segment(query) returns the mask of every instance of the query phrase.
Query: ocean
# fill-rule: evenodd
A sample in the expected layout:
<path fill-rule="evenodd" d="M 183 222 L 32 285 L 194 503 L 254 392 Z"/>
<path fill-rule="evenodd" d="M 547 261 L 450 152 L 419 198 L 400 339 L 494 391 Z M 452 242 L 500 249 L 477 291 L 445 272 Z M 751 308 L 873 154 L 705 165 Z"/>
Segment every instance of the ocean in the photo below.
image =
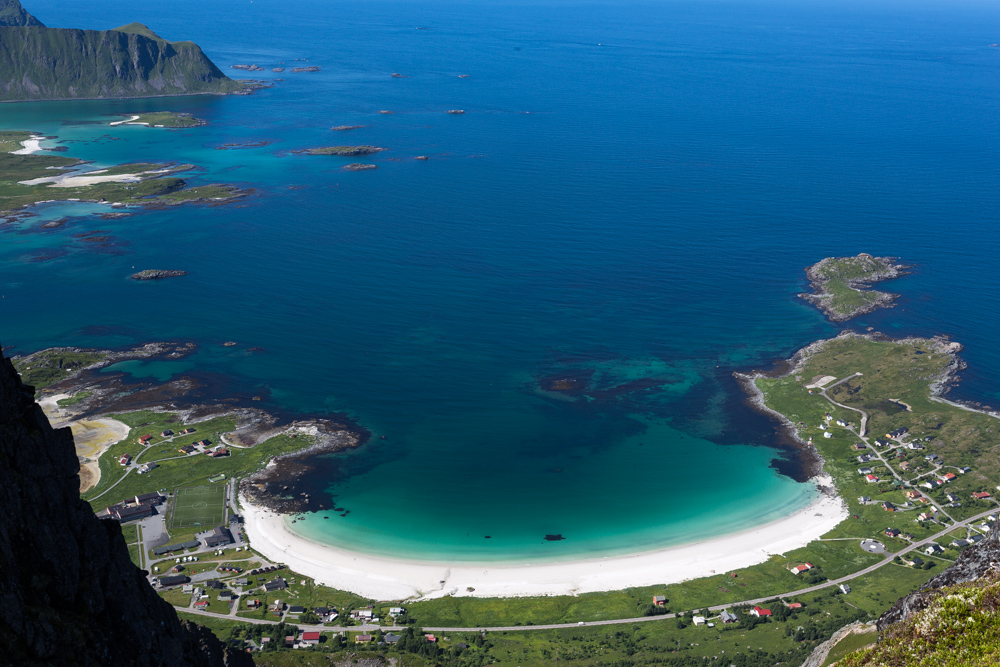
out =
<path fill-rule="evenodd" d="M 164 379 L 193 370 L 224 375 L 274 409 L 300 414 L 345 414 L 374 434 L 362 449 L 323 459 L 296 487 L 331 494 L 349 515 L 310 516 L 292 527 L 311 538 L 352 550 L 426 560 L 536 561 L 643 551 L 731 532 L 789 514 L 815 497 L 800 463 L 777 439 L 774 423 L 748 408 L 731 372 L 763 367 L 841 329 L 795 296 L 806 289 L 803 268 L 826 256 L 866 253 L 899 256 L 915 270 L 885 287 L 903 295 L 898 306 L 850 322 L 895 336 L 948 334 L 964 345 L 968 368 L 952 398 L 1000 401 L 1000 276 L 995 270 L 1000 243 L 1000 123 L 1000 7 L 996 3 L 674 2 L 649 3 L 333 2 L 318 0 L 136 4 L 39 0 L 25 7 L 49 26 L 104 29 L 138 20 L 169 40 L 195 40 L 228 75 L 237 62 L 263 66 L 253 77 L 284 80 L 252 96 L 0 104 L 0 128 L 41 131 L 96 168 L 133 160 L 198 164 L 190 183 L 232 182 L 257 192 L 237 205 L 179 207 L 101 221 L 97 204 L 51 203 L 35 207 L 38 216 L 0 227 L 0 341 L 17 354 L 57 345 L 108 347 L 155 340 L 191 340 L 200 350 L 184 363 L 130 364 L 128 372 Z M 177 131 L 106 124 L 124 114 L 159 110 L 190 112 L 209 124 Z M 346 158 L 297 155 L 296 148 L 366 143 L 388 149 L 363 159 L 379 169 L 345 173 Z M 127 276 L 143 268 L 187 270 L 184 278 L 137 284 Z M 548 382 L 574 377 L 579 392 L 547 391 Z M 254 149 L 216 150 L 222 143 L 270 142 Z M 111 244 L 86 243 L 79 235 L 98 230 Z M 299 65 L 322 67 L 315 73 L 271 72 Z M 43 221 L 70 217 L 58 230 L 41 230 Z"/>

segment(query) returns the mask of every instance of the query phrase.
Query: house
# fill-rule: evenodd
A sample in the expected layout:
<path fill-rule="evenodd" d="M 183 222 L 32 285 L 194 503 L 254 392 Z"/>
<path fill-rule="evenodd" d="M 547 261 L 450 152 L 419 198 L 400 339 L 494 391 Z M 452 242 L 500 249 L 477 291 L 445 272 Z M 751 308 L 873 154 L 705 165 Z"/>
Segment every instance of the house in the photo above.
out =
<path fill-rule="evenodd" d="M 178 451 L 179 453 L 187 455 L 192 453 L 196 451 L 196 448 L 192 445 L 187 445 L 179 448 Z"/>
<path fill-rule="evenodd" d="M 947 499 L 951 502 L 955 502 L 959 500 L 960 498 L 957 494 L 948 492 L 950 493 L 945 494 Z"/>
<path fill-rule="evenodd" d="M 924 512 L 925 513 L 918 514 L 916 521 L 926 521 L 932 519 L 933 517 L 930 513 Z"/>
<path fill-rule="evenodd" d="M 159 492 L 153 492 L 135 496 L 133 500 L 134 504 L 139 505 L 159 505 L 164 501 L 164 497 Z"/>
<path fill-rule="evenodd" d="M 215 579 L 205 582 L 205 586 L 214 590 L 224 590 L 226 586 L 220 580 Z"/>
<path fill-rule="evenodd" d="M 272 592 L 276 590 L 281 590 L 287 588 L 287 583 L 283 578 L 278 577 L 271 581 L 264 584 L 264 589 L 268 592 Z"/>
<path fill-rule="evenodd" d="M 132 459 L 131 455 L 126 453 L 121 456 L 118 460 L 119 465 L 123 466 L 127 466 L 131 463 Z"/>
<path fill-rule="evenodd" d="M 827 426 L 824 422 L 819 425 L 819 429 L 822 430 L 826 431 L 828 427 Z"/>
<path fill-rule="evenodd" d="M 373 618 L 373 613 L 371 609 L 358 609 L 351 612 L 351 617 L 356 620 L 369 620 Z"/>
<path fill-rule="evenodd" d="M 862 475 L 867 475 L 872 473 L 874 471 L 870 468 L 866 467 L 863 467 L 858 469 L 858 473 Z"/>
<path fill-rule="evenodd" d="M 956 539 L 951 542 L 949 546 L 960 549 L 970 545 L 972 543 L 965 539 Z"/>
<path fill-rule="evenodd" d="M 187 429 L 183 429 L 180 433 L 180 435 L 187 435 L 195 432 L 197 430 L 194 428 L 185 428 Z"/>
<path fill-rule="evenodd" d="M 276 611 L 274 610 L 280 611 L 284 609 L 284 602 L 279 599 L 275 599 L 269 606 L 269 610 Z"/>
<path fill-rule="evenodd" d="M 837 419 L 836 422 L 837 425 L 843 427 L 847 427 L 848 423 L 845 420 L 841 419 Z"/>
<path fill-rule="evenodd" d="M 943 484 L 940 480 L 933 479 L 926 482 L 920 484 L 920 486 L 927 488 L 932 490 L 937 488 Z"/>
<path fill-rule="evenodd" d="M 878 447 L 884 447 L 888 445 L 889 443 L 885 441 L 878 439 L 876 439 L 872 442 Z"/>
<path fill-rule="evenodd" d="M 119 504 L 108 508 L 111 518 L 115 518 L 122 523 L 146 518 L 154 515 L 154 511 L 150 505 L 126 506 Z"/>
<path fill-rule="evenodd" d="M 665 596 L 653 596 L 653 601 L 654 605 L 661 607 L 665 605 L 666 600 Z"/>
<path fill-rule="evenodd" d="M 978 499 L 983 499 L 990 498 L 991 494 L 987 492 L 974 492 L 972 495 L 973 498 Z"/>
<path fill-rule="evenodd" d="M 426 640 L 432 643 L 436 643 L 437 639 L 435 635 L 431 634 L 425 634 L 424 636 Z"/>
<path fill-rule="evenodd" d="M 372 636 L 369 634 L 360 634 L 355 636 L 355 644 L 366 644 L 372 642 Z"/>
<path fill-rule="evenodd" d="M 880 481 L 878 477 L 876 475 L 872 474 L 867 474 L 865 477 L 867 483 L 877 483 Z"/>
<path fill-rule="evenodd" d="M 929 454 L 924 457 L 926 461 L 932 462 L 939 457 L 935 454 Z"/>
<path fill-rule="evenodd" d="M 897 537 L 900 535 L 901 531 L 897 529 L 893 528 L 887 528 L 884 532 L 884 534 L 890 537 Z"/>
<path fill-rule="evenodd" d="M 261 603 L 259 599 L 254 599 L 250 600 L 247 600 L 246 605 L 248 609 L 256 609 L 260 607 Z"/>
<path fill-rule="evenodd" d="M 228 456 L 229 453 L 226 447 L 221 447 L 207 454 L 214 458 Z"/>
<path fill-rule="evenodd" d="M 165 438 L 174 435 L 173 431 L 169 429 L 165 429 L 167 430 L 162 431 L 160 435 Z"/>
<path fill-rule="evenodd" d="M 223 527 L 217 527 L 212 530 L 212 533 L 205 538 L 205 545 L 208 547 L 216 547 L 229 544 L 233 542 L 232 536 L 228 529 Z"/>
<path fill-rule="evenodd" d="M 246 578 L 237 578 L 232 581 L 231 585 L 238 587 L 246 587 L 250 581 Z"/>
<path fill-rule="evenodd" d="M 137 471 L 138 474 L 143 474 L 147 473 L 156 468 L 159 467 L 157 463 L 152 462 L 141 465 Z"/>
<path fill-rule="evenodd" d="M 693 620 L 694 625 L 698 626 L 706 624 L 706 618 L 702 616 L 694 616 L 692 620 Z"/>
<path fill-rule="evenodd" d="M 934 555 L 943 552 L 943 548 L 936 544 L 929 544 L 924 550 L 925 555 Z"/>
<path fill-rule="evenodd" d="M 884 511 L 893 512 L 894 512 L 896 508 L 895 507 L 891 502 L 886 501 L 882 503 L 881 502 L 881 506 Z"/>
<path fill-rule="evenodd" d="M 754 616 L 761 617 L 767 617 L 773 615 L 769 609 L 765 609 L 755 605 L 749 613 Z"/>
<path fill-rule="evenodd" d="M 917 443 L 908 443 L 906 446 L 908 449 L 916 451 L 923 450 L 925 449 L 925 446 L 921 444 Z"/>
<path fill-rule="evenodd" d="M 394 617 L 402 615 L 405 613 L 405 609 L 401 607 L 391 607 L 389 610 L 389 615 Z"/>
<path fill-rule="evenodd" d="M 203 609 L 208 607 L 209 603 L 209 601 L 205 600 L 200 600 L 196 602 L 195 602 L 193 606 L 194 608 L 199 609 Z"/>
<path fill-rule="evenodd" d="M 808 563 L 800 564 L 789 569 L 792 573 L 797 575 L 809 570 L 815 567 Z"/>
<path fill-rule="evenodd" d="M 907 498 L 914 499 L 919 498 L 923 495 L 920 492 L 914 489 L 910 489 L 906 491 L 905 490 L 904 494 Z"/>
<path fill-rule="evenodd" d="M 943 481 L 947 483 L 952 481 L 957 478 L 957 475 L 953 473 L 946 473 L 946 474 L 942 476 Z"/>
<path fill-rule="evenodd" d="M 858 498 L 859 503 L 863 504 L 864 505 L 869 504 L 872 500 L 870 497 L 866 496 L 862 496 Z"/>
<path fill-rule="evenodd" d="M 388 633 L 383 636 L 383 641 L 387 644 L 397 644 L 400 640 L 402 636 L 392 633 Z"/>
<path fill-rule="evenodd" d="M 289 606 L 288 611 L 289 614 L 301 614 L 305 612 L 305 607 L 297 605 L 292 605 L 294 606 Z"/>
<path fill-rule="evenodd" d="M 314 645 L 318 645 L 320 640 L 320 633 L 317 631 L 310 632 L 303 632 L 300 636 L 299 640 L 300 644 Z"/>
<path fill-rule="evenodd" d="M 199 441 L 195 444 L 204 448 L 207 448 L 211 446 L 211 442 L 206 439 L 204 439 Z"/>
<path fill-rule="evenodd" d="M 788 609 L 800 609 L 804 606 L 800 603 L 796 602 L 791 602 L 793 603 L 787 603 L 787 605 L 786 605 Z"/>
<path fill-rule="evenodd" d="M 194 588 L 195 588 L 193 584 L 186 584 L 182 586 L 182 593 L 187 594 L 191 594 L 194 592 Z"/>
<path fill-rule="evenodd" d="M 862 443 L 856 443 L 852 445 L 853 450 L 860 451 L 866 449 L 866 445 Z"/>
<path fill-rule="evenodd" d="M 828 431 L 823 434 L 825 438 L 832 438 L 832 435 L 834 435 L 830 432 Z"/>
<path fill-rule="evenodd" d="M 720 618 L 724 624 L 726 624 L 738 622 L 738 616 L 728 611 L 723 610 L 720 615 Z"/>
<path fill-rule="evenodd" d="M 284 638 L 284 644 L 286 648 L 291 648 L 295 643 L 295 638 L 292 634 Z"/>
<path fill-rule="evenodd" d="M 922 567 L 924 563 L 922 559 L 916 556 L 910 557 L 903 557 L 903 562 L 912 567 Z"/>
<path fill-rule="evenodd" d="M 900 469 L 904 471 L 908 471 L 912 468 L 912 464 L 908 461 L 901 461 L 899 464 Z"/>
<path fill-rule="evenodd" d="M 860 463 L 866 463 L 871 461 L 877 458 L 871 454 L 863 454 L 856 457 Z"/>
<path fill-rule="evenodd" d="M 326 607 L 319 607 L 312 610 L 314 614 L 320 617 L 324 617 L 329 614 L 330 610 Z"/>
<path fill-rule="evenodd" d="M 151 435 L 142 435 L 138 440 L 139 444 L 144 445 L 150 444 L 149 443 L 149 441 L 154 437 Z"/>
<path fill-rule="evenodd" d="M 840 585 L 839 588 L 842 594 L 849 594 L 851 591 L 850 587 L 845 583 Z"/>
<path fill-rule="evenodd" d="M 164 588 L 174 586 L 190 583 L 190 578 L 185 575 L 174 575 L 170 576 L 166 576 L 158 578 L 158 584 L 160 588 Z"/>
<path fill-rule="evenodd" d="M 959 468 L 959 471 L 963 474 L 970 472 L 972 471 L 971 467 L 965 466 Z"/>
<path fill-rule="evenodd" d="M 977 544 L 984 539 L 984 536 L 977 534 L 973 534 L 966 539 L 973 544 Z"/>

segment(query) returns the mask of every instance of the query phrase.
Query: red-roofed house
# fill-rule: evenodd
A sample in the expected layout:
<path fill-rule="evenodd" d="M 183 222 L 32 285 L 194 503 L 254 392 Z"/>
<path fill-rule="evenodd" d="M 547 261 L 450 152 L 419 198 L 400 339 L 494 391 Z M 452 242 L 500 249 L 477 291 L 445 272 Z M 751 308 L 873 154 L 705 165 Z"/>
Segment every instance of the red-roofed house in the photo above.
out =
<path fill-rule="evenodd" d="M 943 475 L 943 479 L 945 482 L 949 482 L 957 478 L 957 477 L 958 476 L 953 473 L 945 473 L 947 474 Z"/>
<path fill-rule="evenodd" d="M 788 603 L 787 606 L 790 609 L 799 609 L 803 607 L 804 606 L 800 603 L 795 602 L 791 603 Z"/>
<path fill-rule="evenodd" d="M 432 634 L 424 634 L 425 638 L 430 642 L 435 643 L 437 642 L 437 638 Z"/>
<path fill-rule="evenodd" d="M 803 572 L 810 570 L 813 566 L 809 563 L 806 563 L 790 568 L 790 570 L 792 573 L 797 575 Z"/>
<path fill-rule="evenodd" d="M 148 434 L 142 436 L 138 439 L 139 443 L 145 445 L 149 443 L 153 436 Z"/>
<path fill-rule="evenodd" d="M 315 645 L 319 644 L 320 637 L 320 633 L 317 631 L 313 632 L 303 632 L 300 638 L 300 643 Z"/>
<path fill-rule="evenodd" d="M 210 601 L 206 600 L 200 600 L 196 602 L 192 605 L 196 608 L 202 609 L 208 606 Z"/>
<path fill-rule="evenodd" d="M 879 482 L 879 478 L 875 475 L 873 474 L 869 474 L 865 476 L 868 483 L 875 483 Z"/>
<path fill-rule="evenodd" d="M 131 455 L 126 453 L 120 457 L 118 461 L 119 465 L 126 466 L 130 464 L 132 459 Z"/>
<path fill-rule="evenodd" d="M 762 608 L 758 606 L 754 606 L 750 613 L 752 615 L 759 617 L 772 616 L 771 610 Z"/>
<path fill-rule="evenodd" d="M 987 492 L 975 492 L 972 494 L 973 498 L 979 499 L 983 499 L 990 498 L 991 494 Z"/>

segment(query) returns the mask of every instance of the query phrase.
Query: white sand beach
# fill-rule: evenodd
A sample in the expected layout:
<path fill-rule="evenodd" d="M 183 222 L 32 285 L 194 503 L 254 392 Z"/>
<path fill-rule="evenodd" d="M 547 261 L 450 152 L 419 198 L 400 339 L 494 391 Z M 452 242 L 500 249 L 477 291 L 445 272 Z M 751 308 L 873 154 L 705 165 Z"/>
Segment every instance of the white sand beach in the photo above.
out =
<path fill-rule="evenodd" d="M 41 151 L 42 150 L 41 141 L 44 137 L 39 135 L 20 142 L 23 148 L 11 152 L 11 154 L 18 155 L 26 155 Z"/>
<path fill-rule="evenodd" d="M 66 174 L 48 177 L 44 177 L 18 182 L 23 185 L 35 185 L 50 184 L 49 187 L 60 187 L 65 188 L 87 186 L 107 182 L 138 182 L 142 180 L 142 176 L 151 172 L 142 172 L 130 174 L 106 174 L 106 170 L 97 170 L 80 174 Z"/>
<path fill-rule="evenodd" d="M 770 555 L 784 553 L 803 546 L 827 532 L 849 516 L 841 498 L 821 494 L 814 502 L 791 516 L 740 532 L 690 544 L 633 555 L 584 560 L 521 565 L 506 563 L 435 563 L 380 557 L 346 551 L 312 542 L 289 531 L 282 516 L 251 504 L 241 495 L 246 531 L 252 547 L 268 558 L 326 585 L 383 600 L 433 598 L 447 595 L 489 597 L 504 597 L 569 594 L 622 589 L 626 587 L 676 583 L 765 562 Z M 832 479 L 824 475 L 812 481 L 832 489 Z"/>
<path fill-rule="evenodd" d="M 69 394 L 57 394 L 41 398 L 38 403 L 54 428 L 70 427 L 74 437 L 77 455 L 81 460 L 80 477 L 80 491 L 82 492 L 97 485 L 101 476 L 98 458 L 110 447 L 127 438 L 131 428 L 122 422 L 111 418 L 78 420 L 67 410 L 58 405 L 58 401 L 69 397 Z"/>
<path fill-rule="evenodd" d="M 140 115 L 132 115 L 131 118 L 123 120 L 111 122 L 108 124 L 111 126 L 117 126 L 125 124 L 137 124 L 133 122 L 140 118 Z M 141 124 L 146 125 L 146 123 L 138 123 Z"/>

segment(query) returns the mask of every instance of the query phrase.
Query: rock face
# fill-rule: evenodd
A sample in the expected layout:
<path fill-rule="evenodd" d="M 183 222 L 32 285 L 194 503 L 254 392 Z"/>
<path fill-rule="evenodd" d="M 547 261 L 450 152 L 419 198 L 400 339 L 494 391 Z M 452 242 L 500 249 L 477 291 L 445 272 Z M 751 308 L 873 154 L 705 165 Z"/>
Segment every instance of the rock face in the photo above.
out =
<path fill-rule="evenodd" d="M 926 608 L 939 596 L 938 589 L 949 586 L 970 582 L 981 578 L 1000 569 L 1000 542 L 998 542 L 998 529 L 1000 522 L 997 522 L 989 537 L 976 546 L 967 548 L 962 552 L 956 562 L 940 574 L 931 579 L 915 592 L 897 601 L 890 610 L 884 613 L 877 621 L 878 630 L 883 633 L 888 627 L 905 620 L 913 614 Z"/>
<path fill-rule="evenodd" d="M 43 26 L 13 0 L 0 0 L 0 63 L 0 101 L 75 99 L 130 98 L 209 93 L 222 94 L 243 91 L 243 85 L 227 77 L 209 60 L 198 46 L 191 42 L 170 42 L 161 38 L 145 26 L 136 23 L 105 31 L 48 28 Z"/>
<path fill-rule="evenodd" d="M 132 562 L 117 522 L 97 520 L 89 504 L 79 498 L 78 462 L 70 429 L 53 430 L 34 398 L 34 389 L 22 384 L 11 362 L 0 355 L 0 508 L 0 632 L 4 649 L 0 656 L 1 665 L 91 667 L 157 666 L 242 667 L 254 664 L 247 654 L 232 652 L 203 626 L 180 621 L 170 605 L 158 597 Z"/>
<path fill-rule="evenodd" d="M 0 0 L 0 26 L 43 26 L 43 24 L 30 14 L 23 8 L 18 0 Z"/>

